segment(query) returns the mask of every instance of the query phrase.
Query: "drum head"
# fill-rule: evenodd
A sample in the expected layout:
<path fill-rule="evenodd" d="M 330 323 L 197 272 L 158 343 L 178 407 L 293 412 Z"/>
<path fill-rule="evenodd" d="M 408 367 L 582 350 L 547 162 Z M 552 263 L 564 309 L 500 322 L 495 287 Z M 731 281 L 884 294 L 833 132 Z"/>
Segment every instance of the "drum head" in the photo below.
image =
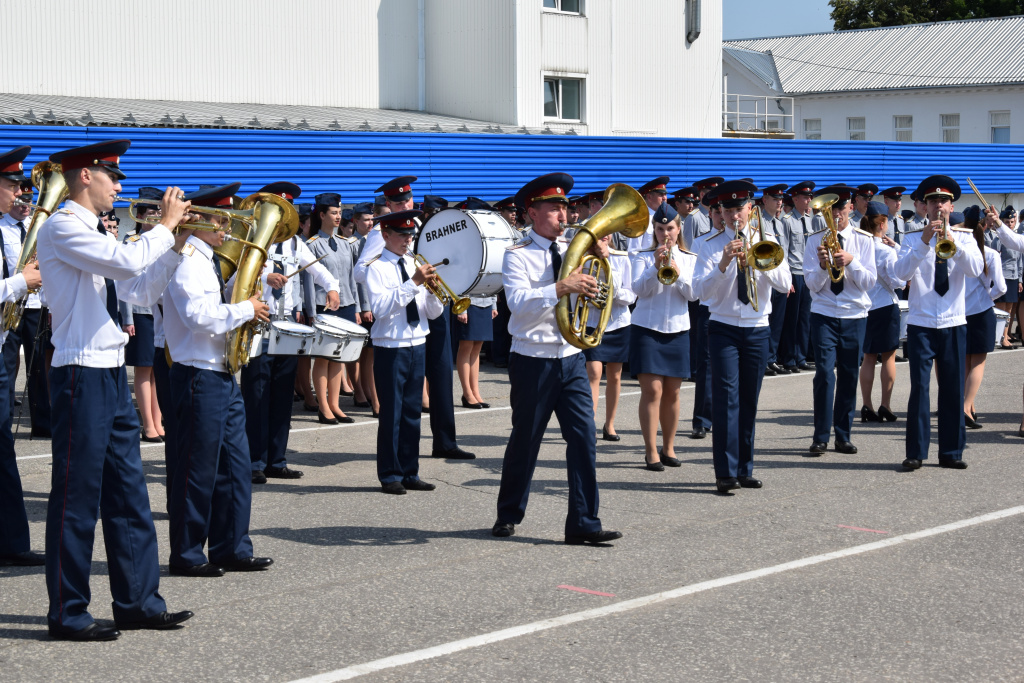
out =
<path fill-rule="evenodd" d="M 360 325 L 334 315 L 318 315 L 315 319 L 315 326 L 337 333 L 342 333 L 350 335 L 356 335 L 363 336 L 367 335 L 367 330 Z"/>
<path fill-rule="evenodd" d="M 473 215 L 456 209 L 448 209 L 438 213 L 430 218 L 421 230 L 415 250 L 434 265 L 447 257 L 449 264 L 437 266 L 437 274 L 459 295 L 468 290 L 479 277 L 484 257 L 484 247 L 482 233 Z"/>
<path fill-rule="evenodd" d="M 298 336 L 303 336 L 315 334 L 314 328 L 293 321 L 283 320 L 279 320 L 272 323 L 273 328 L 283 333 Z"/>

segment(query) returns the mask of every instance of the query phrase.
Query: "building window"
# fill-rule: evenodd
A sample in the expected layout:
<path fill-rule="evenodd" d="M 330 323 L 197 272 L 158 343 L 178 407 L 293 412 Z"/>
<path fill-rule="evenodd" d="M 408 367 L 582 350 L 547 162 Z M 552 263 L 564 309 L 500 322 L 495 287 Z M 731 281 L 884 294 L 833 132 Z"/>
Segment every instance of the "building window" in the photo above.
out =
<path fill-rule="evenodd" d="M 866 126 L 864 117 L 847 118 L 848 140 L 866 140 L 865 134 Z"/>
<path fill-rule="evenodd" d="M 893 117 L 894 127 L 894 141 L 909 142 L 913 139 L 912 135 L 913 117 L 905 115 L 898 115 Z"/>
<path fill-rule="evenodd" d="M 582 121 L 582 105 L 583 83 L 582 79 L 560 78 L 544 78 L 544 114 L 546 118 L 574 121 Z"/>
<path fill-rule="evenodd" d="M 1010 144 L 1010 111 L 994 111 L 990 112 L 991 142 L 995 144 Z"/>
<path fill-rule="evenodd" d="M 576 14 L 582 14 L 582 0 L 544 0 L 543 5 L 544 9 Z"/>
<path fill-rule="evenodd" d="M 811 140 L 821 140 L 821 119 L 804 119 L 803 121 L 804 139 Z"/>
<path fill-rule="evenodd" d="M 960 122 L 960 114 L 941 114 L 941 123 L 943 142 L 952 143 L 956 143 L 960 142 L 959 130 Z"/>

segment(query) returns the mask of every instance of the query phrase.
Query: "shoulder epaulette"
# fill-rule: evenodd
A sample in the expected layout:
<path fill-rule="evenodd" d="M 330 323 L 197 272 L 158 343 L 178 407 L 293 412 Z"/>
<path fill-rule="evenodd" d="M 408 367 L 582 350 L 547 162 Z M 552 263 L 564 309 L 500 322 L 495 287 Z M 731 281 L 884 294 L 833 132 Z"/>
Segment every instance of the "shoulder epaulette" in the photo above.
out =
<path fill-rule="evenodd" d="M 61 209 L 58 213 L 60 213 L 68 215 L 74 215 L 72 211 L 70 209 L 64 208 L 65 209 Z"/>
<path fill-rule="evenodd" d="M 306 244 L 310 244 L 317 240 L 319 238 L 319 234 L 313 236 L 306 241 Z"/>
<path fill-rule="evenodd" d="M 694 255 L 692 256 L 696 256 L 699 255 L 695 253 L 685 249 L 681 249 L 680 251 L 685 254 Z"/>
<path fill-rule="evenodd" d="M 869 237 L 875 237 L 872 234 L 858 227 L 859 228 L 854 228 L 854 231 L 865 235 Z"/>
<path fill-rule="evenodd" d="M 640 253 L 651 252 L 655 251 L 657 248 L 656 244 L 649 247 L 644 249 L 639 250 L 638 249 L 636 253 Z"/>
<path fill-rule="evenodd" d="M 808 234 L 807 237 L 813 236 L 819 234 L 828 230 L 828 228 L 824 228 L 824 229 L 819 230 Z"/>
<path fill-rule="evenodd" d="M 959 227 L 950 227 L 951 230 L 955 231 L 972 233 L 973 231 L 972 229 Z"/>
<path fill-rule="evenodd" d="M 195 252 L 195 246 L 191 244 L 185 244 L 181 251 L 181 255 L 186 256 L 192 256 Z"/>
<path fill-rule="evenodd" d="M 378 260 L 381 256 L 381 254 L 379 254 L 368 261 L 367 261 L 366 265 L 368 266 Z"/>
<path fill-rule="evenodd" d="M 527 246 L 533 243 L 531 239 L 527 238 L 527 239 L 522 240 L 517 243 L 516 244 L 506 248 L 506 250 L 512 250 L 520 248 Z"/>
<path fill-rule="evenodd" d="M 614 249 L 609 248 L 609 254 L 611 255 L 628 256 L 628 252 L 626 251 Z"/>
<path fill-rule="evenodd" d="M 132 234 L 128 236 L 127 235 L 126 242 L 135 242 L 140 240 L 141 236 L 137 234 Z"/>
<path fill-rule="evenodd" d="M 357 240 L 357 238 L 353 236 L 349 236 L 351 237 L 342 238 L 346 241 L 350 243 L 355 243 Z"/>
<path fill-rule="evenodd" d="M 904 234 L 910 234 L 923 232 L 923 228 L 918 228 L 916 229 L 908 230 L 903 233 Z"/>

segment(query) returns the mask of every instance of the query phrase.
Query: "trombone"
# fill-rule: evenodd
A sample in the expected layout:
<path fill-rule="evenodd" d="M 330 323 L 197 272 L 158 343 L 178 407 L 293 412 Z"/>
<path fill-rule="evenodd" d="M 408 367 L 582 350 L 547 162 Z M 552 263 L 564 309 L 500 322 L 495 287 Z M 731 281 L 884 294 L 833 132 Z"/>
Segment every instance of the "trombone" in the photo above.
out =
<path fill-rule="evenodd" d="M 451 312 L 457 315 L 465 312 L 471 304 L 470 299 L 466 297 L 459 297 L 441 277 L 435 273 L 434 277 L 437 278 L 433 281 L 428 279 L 425 283 L 428 289 L 436 296 L 443 306 L 451 305 Z M 421 254 L 415 254 L 414 259 L 417 267 L 424 265 L 430 265 L 435 268 L 439 265 L 448 265 L 450 261 L 446 258 L 437 264 L 430 264 Z"/>
<path fill-rule="evenodd" d="M 230 221 L 238 221 L 244 224 L 251 230 L 255 225 L 254 210 L 224 209 L 213 207 L 196 207 L 189 208 L 189 213 L 225 218 Z M 150 225 L 160 225 L 160 215 L 139 217 L 139 205 L 155 206 L 158 200 L 147 198 L 126 198 L 118 196 L 115 201 L 127 202 L 129 206 L 128 212 L 131 219 L 138 223 Z M 228 228 L 209 222 L 180 223 L 177 229 L 186 229 L 198 231 L 229 232 Z M 233 237 L 230 241 L 245 241 Z"/>

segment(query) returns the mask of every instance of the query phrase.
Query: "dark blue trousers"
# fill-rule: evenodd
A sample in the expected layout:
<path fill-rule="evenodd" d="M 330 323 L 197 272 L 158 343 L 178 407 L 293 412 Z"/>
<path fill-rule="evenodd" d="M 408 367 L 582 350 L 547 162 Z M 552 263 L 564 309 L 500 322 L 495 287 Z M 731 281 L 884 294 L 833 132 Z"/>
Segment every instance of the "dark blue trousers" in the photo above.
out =
<path fill-rule="evenodd" d="M 585 367 L 585 357 L 581 352 L 561 359 L 527 357 L 513 352 L 510 356 L 509 371 L 511 386 L 512 430 L 504 455 L 497 507 L 497 519 L 518 525 L 524 517 L 532 479 L 543 437 L 552 413 L 556 415 L 565 441 L 568 479 L 568 513 L 565 524 L 565 534 L 591 533 L 602 530 L 598 515 L 599 497 L 596 476 L 596 439 L 592 397 Z"/>
<path fill-rule="evenodd" d="M 46 582 L 49 599 L 48 623 L 78 630 L 94 622 L 87 609 L 91 598 L 89 578 L 97 518 L 101 516 L 115 620 L 139 620 L 167 610 L 160 593 L 157 544 L 139 446 L 139 422 L 132 401 L 125 368 L 98 368 L 63 366 L 50 369 L 53 424 L 51 490 L 48 504 L 46 530 Z"/>
<path fill-rule="evenodd" d="M 11 426 L 12 422 L 9 400 L 10 395 L 8 390 L 9 380 L 4 364 L 0 364 L 0 556 L 25 552 L 29 550 L 29 528 L 20 477 L 17 464 Z"/>
<path fill-rule="evenodd" d="M 851 434 L 856 408 L 859 371 L 867 319 L 840 319 L 813 313 L 811 317 L 811 337 L 817 359 L 813 381 L 814 439 L 828 444 L 830 432 L 834 427 L 836 441 L 850 441 Z"/>
<path fill-rule="evenodd" d="M 174 429 L 176 420 L 174 404 L 171 397 L 169 370 L 166 360 L 165 347 L 161 346 L 154 349 L 153 369 L 154 381 L 156 389 L 157 399 L 163 419 L 165 435 L 164 440 L 165 486 L 168 513 L 170 505 L 170 493 L 173 480 L 176 449 L 177 448 Z"/>
<path fill-rule="evenodd" d="M 9 332 L 3 346 L 3 359 L 9 379 L 9 410 L 13 408 L 19 348 L 23 350 L 26 366 L 28 394 L 28 406 L 32 428 L 50 430 L 50 402 L 45 374 L 44 351 L 42 344 L 36 349 L 36 338 L 41 317 L 41 309 L 25 309 L 18 328 Z"/>
<path fill-rule="evenodd" d="M 241 391 L 245 407 L 247 436 L 252 470 L 265 470 L 268 466 L 281 469 L 287 465 L 286 452 L 291 422 L 295 376 L 297 372 L 298 356 L 268 356 L 269 340 L 264 340 L 262 353 L 241 369 Z"/>
<path fill-rule="evenodd" d="M 457 446 L 453 394 L 453 362 L 451 350 L 451 324 L 449 308 L 445 307 L 442 314 L 429 322 L 429 332 L 425 345 L 425 375 L 429 385 L 428 394 L 430 401 L 430 425 L 433 436 L 433 451 L 451 450 Z"/>
<path fill-rule="evenodd" d="M 695 364 L 691 366 L 691 374 L 695 382 L 695 389 L 692 424 L 693 429 L 703 428 L 712 429 L 712 376 L 710 362 L 710 350 L 708 344 L 708 327 L 710 314 L 707 305 L 698 305 L 695 316 L 692 312 L 690 317 L 693 342 L 691 346 L 691 355 L 696 348 Z"/>
<path fill-rule="evenodd" d="M 216 564 L 253 556 L 253 547 L 248 533 L 251 510 L 251 465 L 245 431 L 245 411 L 239 388 L 231 374 L 196 368 L 175 363 L 170 370 L 171 390 L 176 412 L 176 463 L 169 507 L 171 552 L 169 562 L 172 566 L 189 567 L 208 562 L 202 547 L 209 540 L 209 561 Z"/>
<path fill-rule="evenodd" d="M 934 362 L 938 387 L 938 416 L 939 458 L 940 462 L 961 460 L 966 443 L 966 432 L 963 409 L 966 344 L 966 325 L 937 329 L 907 325 L 911 391 L 908 406 L 906 441 L 906 457 L 910 459 L 925 460 L 929 452 L 931 419 L 929 386 Z"/>
<path fill-rule="evenodd" d="M 784 327 L 787 304 L 789 295 L 784 293 L 779 292 L 773 289 L 771 292 L 771 301 L 772 309 L 769 315 L 769 324 L 770 332 L 769 349 L 767 361 L 769 364 L 778 362 L 778 353 L 781 339 Z"/>
<path fill-rule="evenodd" d="M 422 387 L 427 344 L 408 347 L 390 348 L 374 346 L 374 378 L 380 406 L 377 440 L 377 468 L 379 480 L 382 484 L 418 480 L 419 445 L 421 432 Z M 447 403 L 451 404 L 450 393 Z"/>
<path fill-rule="evenodd" d="M 778 356 L 782 365 L 789 367 L 805 363 L 809 357 L 810 293 L 805 284 L 803 275 L 793 274 L 792 279 L 792 284 L 794 291 L 788 298 Z"/>
<path fill-rule="evenodd" d="M 490 347 L 491 351 L 490 356 L 491 362 L 507 364 L 511 340 L 511 336 L 508 331 L 508 325 L 511 315 L 503 289 L 497 296 L 496 308 L 499 314 L 492 321 L 493 336 Z"/>
<path fill-rule="evenodd" d="M 712 394 L 713 414 L 713 458 L 716 479 L 753 475 L 753 451 L 757 404 L 765 369 L 770 331 L 768 327 L 742 328 L 711 320 L 708 333 L 712 371 L 718 388 Z"/>

